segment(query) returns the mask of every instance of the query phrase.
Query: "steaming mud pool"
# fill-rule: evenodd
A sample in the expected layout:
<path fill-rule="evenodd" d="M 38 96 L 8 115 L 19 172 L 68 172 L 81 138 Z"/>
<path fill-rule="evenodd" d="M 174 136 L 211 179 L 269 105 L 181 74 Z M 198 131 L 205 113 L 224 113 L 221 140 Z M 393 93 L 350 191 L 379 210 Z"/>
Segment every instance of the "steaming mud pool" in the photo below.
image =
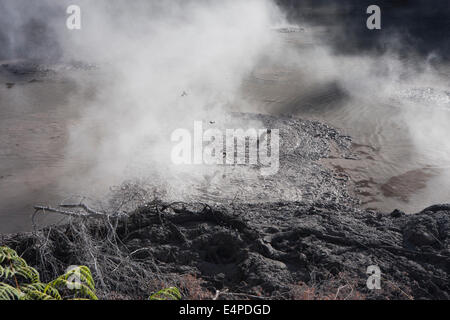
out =
<path fill-rule="evenodd" d="M 94 78 L 100 75 L 86 66 L 49 68 L 19 63 L 7 63 L 0 67 L 4 85 L 0 89 L 0 151 L 1 168 L 0 189 L 0 244 L 12 247 L 41 272 L 44 281 L 63 271 L 69 265 L 83 264 L 92 268 L 100 298 L 140 298 L 164 284 L 180 287 L 186 296 L 195 295 L 188 289 L 197 286 L 196 298 L 210 298 L 219 293 L 220 298 L 296 299 L 303 296 L 314 286 L 317 298 L 335 297 L 338 288 L 347 285 L 337 298 L 392 299 L 449 299 L 450 241 L 450 210 L 448 205 L 438 205 L 406 214 L 401 210 L 392 211 L 410 200 L 417 189 L 426 188 L 433 171 L 422 170 L 408 171 L 402 175 L 373 177 L 369 165 L 383 160 L 376 146 L 358 143 L 341 131 L 310 117 L 246 113 L 229 113 L 218 121 L 205 120 L 204 126 L 214 128 L 233 128 L 251 125 L 280 129 L 280 168 L 278 174 L 266 177 L 260 176 L 258 167 L 207 167 L 200 171 L 181 171 L 170 177 L 172 184 L 165 186 L 166 176 L 155 174 L 152 185 L 136 186 L 143 197 L 128 207 L 129 214 L 115 221 L 94 219 L 83 222 L 73 219 L 58 221 L 58 215 L 40 217 L 38 228 L 56 221 L 58 225 L 31 233 L 10 234 L 31 229 L 32 206 L 40 203 L 55 205 L 76 192 L 60 183 L 75 177 L 80 178 L 87 164 L 65 158 L 64 147 L 67 140 L 67 128 L 75 123 L 80 115 L 72 102 L 84 97 L 88 99 L 92 92 L 78 89 L 65 73 L 82 73 Z M 366 286 L 366 267 L 377 264 L 383 271 L 385 281 L 381 291 L 369 291 Z M 130 184 L 115 190 L 113 204 L 128 197 Z M 378 204 L 391 197 L 400 199 L 387 210 Z M 162 192 L 155 198 L 148 198 L 148 191 L 156 185 Z M 323 90 L 329 95 L 338 94 L 332 86 Z M 251 83 L 252 90 L 258 90 L 258 83 Z M 184 188 L 170 189 L 179 182 Z M 364 177 L 358 180 L 355 172 Z"/>
<path fill-rule="evenodd" d="M 253 72 L 243 85 L 249 99 L 256 99 L 265 115 L 230 113 L 222 119 L 211 122 L 205 118 L 205 128 L 237 128 L 250 126 L 281 129 L 280 171 L 274 176 L 260 177 L 258 168 L 238 167 L 206 167 L 198 172 L 182 171 L 173 176 L 162 176 L 157 172 L 151 178 L 155 187 L 164 191 L 167 200 L 204 201 L 217 203 L 283 201 L 327 202 L 351 204 L 360 203 L 361 207 L 388 212 L 398 208 L 406 212 L 414 212 L 434 203 L 446 202 L 449 195 L 446 179 L 449 167 L 437 165 L 416 151 L 404 133 L 409 131 L 395 116 L 399 109 L 390 105 L 355 108 L 340 104 L 346 95 L 336 84 L 308 87 L 294 75 L 266 68 Z M 19 61 L 1 63 L 0 74 L 3 84 L 0 89 L 0 232 L 30 231 L 32 207 L 37 204 L 55 204 L 75 195 L 88 196 L 87 187 L 91 182 L 83 184 L 83 172 L 89 172 L 89 164 L 82 159 L 67 158 L 65 148 L 68 138 L 68 128 L 76 124 L 84 104 L 96 92 L 91 87 L 104 76 L 100 70 L 81 64 L 73 65 L 45 66 Z M 416 89 L 404 93 L 403 99 L 438 99 L 446 105 L 446 92 Z M 80 88 L 73 79 L 73 75 L 86 77 L 86 88 Z M 171 180 L 185 187 L 176 190 L 164 184 L 167 179 Z M 42 223 L 57 222 L 56 218 L 44 218 Z M 448 110 L 442 109 L 443 117 L 448 115 Z M 135 167 L 142 165 L 136 160 Z"/>

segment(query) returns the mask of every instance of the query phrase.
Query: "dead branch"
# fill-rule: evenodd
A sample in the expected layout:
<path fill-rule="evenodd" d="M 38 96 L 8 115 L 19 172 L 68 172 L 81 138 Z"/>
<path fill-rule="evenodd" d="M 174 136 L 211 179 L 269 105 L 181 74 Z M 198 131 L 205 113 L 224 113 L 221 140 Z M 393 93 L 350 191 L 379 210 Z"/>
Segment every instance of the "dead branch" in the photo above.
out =
<path fill-rule="evenodd" d="M 124 215 L 123 213 L 118 213 L 110 214 L 101 212 L 94 210 L 86 205 L 82 203 L 78 204 L 62 204 L 58 207 L 65 208 L 81 209 L 82 210 L 73 211 L 55 208 L 47 206 L 34 206 L 35 212 L 33 218 L 37 213 L 41 211 L 45 213 L 45 212 L 49 212 L 56 213 L 72 217 L 81 218 L 113 218 L 120 217 Z"/>

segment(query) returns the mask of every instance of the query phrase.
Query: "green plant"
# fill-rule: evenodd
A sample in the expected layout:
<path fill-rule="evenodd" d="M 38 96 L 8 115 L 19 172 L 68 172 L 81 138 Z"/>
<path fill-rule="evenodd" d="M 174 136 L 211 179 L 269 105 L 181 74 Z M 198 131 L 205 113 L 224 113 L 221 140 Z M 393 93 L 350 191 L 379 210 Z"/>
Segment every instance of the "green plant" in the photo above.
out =
<path fill-rule="evenodd" d="M 74 299 L 87 299 L 98 300 L 95 291 L 95 285 L 90 271 L 88 267 L 84 266 L 75 267 L 47 284 L 40 281 L 40 276 L 37 270 L 27 264 L 25 260 L 18 256 L 17 252 L 10 248 L 6 247 L 0 247 L 0 282 L 0 300 L 51 300 Z M 75 283 L 72 279 L 76 279 Z"/>
<path fill-rule="evenodd" d="M 181 300 L 181 296 L 180 292 L 177 288 L 173 287 L 171 287 L 159 291 L 151 295 L 149 299 L 152 300 Z"/>

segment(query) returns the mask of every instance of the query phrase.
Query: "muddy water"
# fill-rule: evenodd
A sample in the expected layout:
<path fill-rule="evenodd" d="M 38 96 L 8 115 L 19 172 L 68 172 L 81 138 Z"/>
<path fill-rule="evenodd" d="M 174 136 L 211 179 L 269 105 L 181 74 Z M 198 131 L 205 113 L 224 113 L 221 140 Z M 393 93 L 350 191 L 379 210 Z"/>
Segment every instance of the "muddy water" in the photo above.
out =
<path fill-rule="evenodd" d="M 320 79 L 312 77 L 305 69 L 317 70 L 317 73 L 325 74 L 329 65 L 330 56 L 320 57 L 323 48 L 315 43 L 307 33 L 295 32 L 282 35 L 289 48 L 294 47 L 299 56 L 310 60 L 297 69 L 282 64 L 274 65 L 266 64 L 252 74 L 247 80 L 244 86 L 249 104 L 269 114 L 286 114 L 303 118 L 319 120 L 339 129 L 344 134 L 351 136 L 354 142 L 353 149 L 358 155 L 357 159 L 333 159 L 326 163 L 336 170 L 349 176 L 355 185 L 354 192 L 366 208 L 388 211 L 398 208 L 408 212 L 416 212 L 433 203 L 445 203 L 450 201 L 450 145 L 448 141 L 450 117 L 450 69 L 447 65 L 439 68 L 439 82 L 434 81 L 404 84 L 400 81 L 398 88 L 382 94 L 365 97 L 348 91 L 343 80 L 353 79 L 350 71 L 348 76 Z M 356 69 L 355 78 L 361 77 Z M 354 57 L 354 63 L 359 63 L 358 59 Z M 361 81 L 371 81 L 369 77 Z M 319 57 L 313 56 L 316 51 Z M 374 92 L 379 88 L 373 87 Z"/>
<path fill-rule="evenodd" d="M 74 123 L 79 115 L 78 111 L 83 105 L 79 102 L 86 98 L 86 93 L 82 90 L 70 79 L 48 71 L 24 68 L 12 69 L 16 62 L 1 62 L 0 79 L 0 209 L 0 233 L 30 230 L 32 226 L 31 219 L 34 205 L 51 203 L 62 200 L 70 195 L 73 190 L 65 188 L 61 181 L 74 175 L 71 164 L 75 159 L 66 159 L 64 150 L 68 137 L 68 126 Z M 44 218 L 45 223 L 57 221 L 57 217 Z M 71 69 L 71 73 L 77 72 Z"/>

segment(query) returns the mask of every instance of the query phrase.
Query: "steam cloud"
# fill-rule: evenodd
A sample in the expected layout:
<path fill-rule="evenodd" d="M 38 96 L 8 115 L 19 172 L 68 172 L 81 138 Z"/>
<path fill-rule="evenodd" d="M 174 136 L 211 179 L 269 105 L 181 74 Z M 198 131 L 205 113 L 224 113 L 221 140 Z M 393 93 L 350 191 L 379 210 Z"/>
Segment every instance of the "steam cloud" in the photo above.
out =
<path fill-rule="evenodd" d="M 104 76 L 96 82 L 80 76 L 72 76 L 79 87 L 85 89 L 90 85 L 95 86 L 95 94 L 89 99 L 83 101 L 71 100 L 72 107 L 79 110 L 81 116 L 71 128 L 67 149 L 67 157 L 73 164 L 73 177 L 61 184 L 74 184 L 77 176 L 81 186 L 88 186 L 94 183 L 108 186 L 122 181 L 132 175 L 138 161 L 144 167 L 154 167 L 156 163 L 167 163 L 170 159 L 170 132 L 179 127 L 190 128 L 195 120 L 211 118 L 217 120 L 226 109 L 240 102 L 240 87 L 243 79 L 250 72 L 261 55 L 277 41 L 275 35 L 270 29 L 284 18 L 272 1 L 169 1 L 75 1 L 82 8 L 82 30 L 70 32 L 65 26 L 65 8 L 74 2 L 64 1 L 46 1 L 31 5 L 28 1 L 6 2 L 2 4 L 2 21 L 6 27 L 0 38 L 5 45 L 1 53 L 3 58 L 17 58 L 34 59 L 40 62 L 71 61 L 82 61 L 99 66 Z"/>

